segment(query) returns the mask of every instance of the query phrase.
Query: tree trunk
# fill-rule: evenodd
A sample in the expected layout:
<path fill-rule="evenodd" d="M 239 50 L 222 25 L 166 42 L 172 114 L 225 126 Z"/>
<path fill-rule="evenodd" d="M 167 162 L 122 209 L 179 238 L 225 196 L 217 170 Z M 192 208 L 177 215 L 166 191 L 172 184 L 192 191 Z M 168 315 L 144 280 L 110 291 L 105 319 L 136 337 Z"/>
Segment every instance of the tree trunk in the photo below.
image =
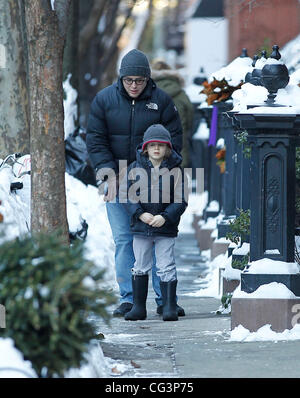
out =
<path fill-rule="evenodd" d="M 30 127 L 31 177 L 31 226 L 32 232 L 50 232 L 60 229 L 63 241 L 68 242 L 68 226 L 66 212 L 65 179 L 65 155 L 63 97 L 62 81 L 63 75 L 63 54 L 66 35 L 67 17 L 70 0 L 56 0 L 53 11 L 50 0 L 25 0 L 27 36 L 28 40 L 29 74 L 31 121 Z"/>
<path fill-rule="evenodd" d="M 25 33 L 23 9 L 24 5 L 22 1 L 10 0 L 0 1 L 0 41 L 3 50 L 2 61 L 0 67 L 0 91 L 2 94 L 0 97 L 0 110 L 1 114 L 0 123 L 0 157 L 4 158 L 7 154 L 16 152 L 29 153 L 29 125 L 28 96 L 26 76 L 26 42 L 24 41 Z"/>

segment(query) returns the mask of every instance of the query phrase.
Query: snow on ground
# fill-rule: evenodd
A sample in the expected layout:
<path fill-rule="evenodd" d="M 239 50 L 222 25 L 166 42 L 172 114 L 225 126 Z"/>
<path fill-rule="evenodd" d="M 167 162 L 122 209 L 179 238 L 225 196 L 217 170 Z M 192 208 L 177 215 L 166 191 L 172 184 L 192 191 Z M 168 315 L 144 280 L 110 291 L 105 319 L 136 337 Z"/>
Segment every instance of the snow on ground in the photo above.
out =
<path fill-rule="evenodd" d="M 67 213 L 70 231 L 75 232 L 80 226 L 80 218 L 85 219 L 88 225 L 88 232 L 85 244 L 87 258 L 91 260 L 102 269 L 106 269 L 105 280 L 117 291 L 118 287 L 115 279 L 114 258 L 114 244 L 109 223 L 106 214 L 106 207 L 102 197 L 99 196 L 97 188 L 91 185 L 86 185 L 77 179 L 67 174 L 66 175 Z"/>
<path fill-rule="evenodd" d="M 280 54 L 281 52 L 282 59 L 290 71 L 292 71 L 296 70 L 300 68 L 300 35 L 299 35 L 289 42 L 283 47 L 280 50 Z"/>
<path fill-rule="evenodd" d="M 64 110 L 65 114 L 64 123 L 65 138 L 66 140 L 68 136 L 74 132 L 76 128 L 76 124 L 78 108 L 76 101 L 78 96 L 77 92 L 71 85 L 70 80 L 72 75 L 68 74 L 67 78 L 63 83 L 63 87 L 65 94 L 66 92 L 66 97 L 64 100 Z"/>
<path fill-rule="evenodd" d="M 231 331 L 231 335 L 228 341 L 248 342 L 259 341 L 272 341 L 276 342 L 279 341 L 296 340 L 300 340 L 300 324 L 296 324 L 291 330 L 287 329 L 282 332 L 275 332 L 271 329 L 271 325 L 268 324 L 263 326 L 255 332 L 251 332 L 247 329 L 240 325 Z"/>
<path fill-rule="evenodd" d="M 0 338 L 0 378 L 24 378 L 37 377 L 35 372 L 32 367 L 30 361 L 24 361 L 22 353 L 14 347 L 14 343 L 12 339 L 8 338 Z"/>
<path fill-rule="evenodd" d="M 212 297 L 220 299 L 221 297 L 221 291 L 219 283 L 220 279 L 220 269 L 224 267 L 229 261 L 226 254 L 221 254 L 216 257 L 211 261 L 209 259 L 210 251 L 206 251 L 209 253 L 200 253 L 207 256 L 207 260 L 206 264 L 208 268 L 207 274 L 205 278 L 199 278 L 194 281 L 195 284 L 199 286 L 199 289 L 194 292 L 186 293 L 184 295 L 195 297 Z"/>
<path fill-rule="evenodd" d="M 201 194 L 191 193 L 189 196 L 188 205 L 186 209 L 181 218 L 180 223 L 178 229 L 179 229 L 179 233 L 192 233 L 195 231 L 192 227 L 193 218 L 194 214 L 201 215 L 207 203 L 208 194 L 209 193 L 205 192 Z"/>

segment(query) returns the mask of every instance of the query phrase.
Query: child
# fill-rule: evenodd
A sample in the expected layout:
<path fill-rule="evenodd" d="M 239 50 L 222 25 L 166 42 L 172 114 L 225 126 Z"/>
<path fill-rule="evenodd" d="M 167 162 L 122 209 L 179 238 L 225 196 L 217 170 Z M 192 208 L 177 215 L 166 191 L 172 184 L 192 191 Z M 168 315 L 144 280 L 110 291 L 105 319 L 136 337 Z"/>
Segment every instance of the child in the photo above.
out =
<path fill-rule="evenodd" d="M 176 304 L 176 293 L 177 279 L 174 252 L 175 238 L 178 233 L 178 226 L 181 216 L 186 209 L 187 203 L 184 199 L 184 177 L 180 165 L 182 158 L 172 148 L 171 137 L 169 131 L 159 124 L 149 126 L 144 135 L 143 142 L 137 149 L 136 161 L 131 164 L 128 170 L 128 183 L 127 187 L 128 199 L 124 206 L 131 216 L 131 228 L 133 235 L 133 247 L 135 258 L 135 263 L 132 272 L 133 296 L 133 308 L 125 314 L 125 320 L 142 320 L 147 317 L 146 302 L 148 290 L 148 273 L 151 269 L 153 264 L 153 244 L 155 249 L 157 272 L 159 277 L 163 303 L 163 321 L 174 321 L 178 320 Z M 137 181 L 134 186 L 132 179 L 136 174 L 140 175 L 138 194 L 130 192 L 137 184 Z"/>

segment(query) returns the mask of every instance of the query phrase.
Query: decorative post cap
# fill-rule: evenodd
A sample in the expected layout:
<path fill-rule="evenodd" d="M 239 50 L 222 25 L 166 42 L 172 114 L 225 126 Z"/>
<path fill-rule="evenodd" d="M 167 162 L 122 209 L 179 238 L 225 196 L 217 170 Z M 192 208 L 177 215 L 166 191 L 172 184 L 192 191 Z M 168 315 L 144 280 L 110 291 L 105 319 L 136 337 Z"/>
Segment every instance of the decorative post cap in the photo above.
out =
<path fill-rule="evenodd" d="M 270 58 L 277 59 L 278 61 L 281 57 L 281 54 L 279 52 L 279 46 L 277 45 L 273 45 L 272 50 L 273 48 L 272 54 L 271 52 Z"/>
<path fill-rule="evenodd" d="M 262 50 L 261 53 L 261 57 L 267 59 L 267 51 L 266 50 Z"/>
<path fill-rule="evenodd" d="M 259 58 L 257 54 L 255 54 L 253 58 L 252 67 L 255 67 L 255 65 L 257 61 Z"/>
<path fill-rule="evenodd" d="M 244 58 L 248 57 L 247 49 L 245 47 L 244 49 L 243 47 L 242 52 L 240 56 L 240 58 Z"/>
<path fill-rule="evenodd" d="M 262 84 L 269 92 L 267 100 L 264 102 L 269 106 L 280 106 L 275 103 L 275 98 L 277 94 L 278 89 L 281 89 L 286 87 L 289 81 L 289 75 L 287 67 L 281 62 L 275 62 L 280 60 L 281 56 L 279 52 L 279 45 L 273 45 L 273 50 L 270 56 L 272 62 L 266 61 L 265 65 L 262 69 L 261 78 Z"/>

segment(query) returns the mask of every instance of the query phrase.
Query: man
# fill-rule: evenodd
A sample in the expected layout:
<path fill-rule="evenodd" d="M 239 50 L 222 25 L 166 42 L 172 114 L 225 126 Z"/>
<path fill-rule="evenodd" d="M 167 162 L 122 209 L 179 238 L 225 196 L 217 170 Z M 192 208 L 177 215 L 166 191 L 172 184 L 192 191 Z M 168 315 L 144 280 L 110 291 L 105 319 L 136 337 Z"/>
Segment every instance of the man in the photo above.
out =
<path fill-rule="evenodd" d="M 120 306 L 114 311 L 113 316 L 123 316 L 131 310 L 133 301 L 132 292 L 131 273 L 135 260 L 133 252 L 133 238 L 130 228 L 130 217 L 118 199 L 118 183 L 119 165 L 120 160 L 126 160 L 128 165 L 135 160 L 137 146 L 142 142 L 144 133 L 150 125 L 159 123 L 165 126 L 171 133 L 174 148 L 179 154 L 182 146 L 182 128 L 178 112 L 171 99 L 165 92 L 158 88 L 151 78 L 151 74 L 149 62 L 145 54 L 139 50 L 135 49 L 127 53 L 122 59 L 117 82 L 105 88 L 98 93 L 92 103 L 88 122 L 86 142 L 91 162 L 97 173 L 97 179 L 102 180 L 104 175 L 108 176 L 108 191 L 104 198 L 108 216 L 116 248 L 115 257 L 117 281 L 120 289 Z M 162 303 L 159 280 L 154 269 L 153 276 L 153 286 L 157 296 L 156 301 L 158 306 L 157 312 L 162 314 Z M 178 315 L 184 315 L 184 310 L 178 306 Z M 106 173 L 109 168 L 113 173 Z"/>

